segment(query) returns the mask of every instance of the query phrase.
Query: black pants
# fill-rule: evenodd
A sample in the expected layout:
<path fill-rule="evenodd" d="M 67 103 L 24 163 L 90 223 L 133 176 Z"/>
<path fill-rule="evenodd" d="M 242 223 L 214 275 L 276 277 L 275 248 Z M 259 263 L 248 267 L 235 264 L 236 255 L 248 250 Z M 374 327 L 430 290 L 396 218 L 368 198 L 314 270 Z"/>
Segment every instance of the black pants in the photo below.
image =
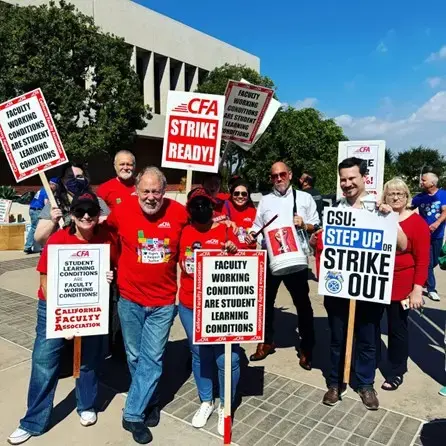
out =
<path fill-rule="evenodd" d="M 315 338 L 314 334 L 313 311 L 309 297 L 308 274 L 308 269 L 284 276 L 276 276 L 272 275 L 268 267 L 267 271 L 266 286 L 265 343 L 270 344 L 274 341 L 274 307 L 278 289 L 282 281 L 283 281 L 292 298 L 298 314 L 298 326 L 301 339 L 301 349 L 310 354 L 314 346 Z"/>
<path fill-rule="evenodd" d="M 376 369 L 379 361 L 380 351 L 380 322 L 384 309 L 384 305 L 362 301 L 356 301 L 355 326 L 355 350 L 352 356 L 352 363 L 355 371 L 358 388 L 369 388 L 373 387 Z M 331 333 L 330 346 L 331 369 L 328 381 L 328 386 L 338 386 L 342 384 L 344 367 L 345 351 L 348 324 L 349 310 L 349 299 L 326 296 L 324 299 L 324 305 L 326 309 Z"/>
<path fill-rule="evenodd" d="M 400 302 L 391 302 L 391 304 L 386 306 L 388 325 L 388 360 L 390 364 L 390 373 L 389 378 L 396 376 L 400 376 L 407 372 L 407 364 L 409 352 L 408 329 L 408 310 L 404 310 Z"/>

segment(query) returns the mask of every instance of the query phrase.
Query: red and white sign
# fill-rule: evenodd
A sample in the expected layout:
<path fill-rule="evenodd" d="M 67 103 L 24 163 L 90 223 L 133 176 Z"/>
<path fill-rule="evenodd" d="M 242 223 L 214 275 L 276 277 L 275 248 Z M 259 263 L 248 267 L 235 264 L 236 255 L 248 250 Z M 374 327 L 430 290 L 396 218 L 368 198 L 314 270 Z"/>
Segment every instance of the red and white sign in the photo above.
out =
<path fill-rule="evenodd" d="M 9 221 L 9 215 L 12 204 L 12 200 L 0 199 L 0 223 L 8 223 Z"/>
<path fill-rule="evenodd" d="M 68 162 L 68 159 L 41 90 L 37 89 L 6 102 L 0 105 L 0 140 L 16 181 L 18 182 L 59 165 Z"/>
<path fill-rule="evenodd" d="M 110 246 L 106 244 L 89 244 L 85 245 L 48 245 L 47 307 L 47 339 L 77 336 L 103 335 L 108 333 L 109 325 L 109 285 L 106 279 L 106 272 L 110 270 Z"/>
<path fill-rule="evenodd" d="M 221 135 L 225 96 L 185 92 L 169 91 L 167 101 L 167 111 L 162 160 L 162 167 L 209 172 L 218 172 L 220 152 Z"/>
<path fill-rule="evenodd" d="M 226 100 L 222 136 L 223 140 L 238 142 L 252 145 L 269 105 L 273 97 L 274 91 L 265 87 L 249 84 L 243 81 L 229 81 L 225 92 Z"/>
<path fill-rule="evenodd" d="M 345 141 L 339 142 L 338 155 L 338 164 L 347 158 L 354 157 L 362 159 L 367 162 L 366 187 L 366 191 L 380 197 L 383 189 L 384 178 L 385 150 L 386 145 L 384 140 L 374 140 L 370 141 Z M 338 184 L 337 195 L 338 199 L 342 197 L 343 194 L 339 184 L 339 175 L 338 177 Z"/>
<path fill-rule="evenodd" d="M 265 280 L 266 276 L 266 251 L 241 250 L 234 254 L 230 254 L 217 250 L 195 250 L 194 329 L 194 344 L 210 344 L 263 342 L 264 336 Z"/>

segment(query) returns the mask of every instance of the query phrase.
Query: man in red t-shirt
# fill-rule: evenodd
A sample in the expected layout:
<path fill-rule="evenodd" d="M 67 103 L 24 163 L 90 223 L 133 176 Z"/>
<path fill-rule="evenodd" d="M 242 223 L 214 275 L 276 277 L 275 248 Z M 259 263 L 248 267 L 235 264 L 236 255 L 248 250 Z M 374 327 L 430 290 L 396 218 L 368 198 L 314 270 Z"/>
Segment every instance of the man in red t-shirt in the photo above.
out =
<path fill-rule="evenodd" d="M 130 151 L 122 150 L 115 155 L 114 166 L 117 175 L 118 176 L 100 185 L 97 190 L 97 195 L 104 200 L 110 209 L 111 210 L 118 205 L 129 196 L 136 194 L 134 173 L 135 173 L 136 163 L 135 156 Z"/>
<path fill-rule="evenodd" d="M 146 167 L 136 178 L 136 196 L 131 196 L 113 209 L 105 224 L 117 233 L 120 242 L 121 252 L 118 262 L 117 284 L 120 296 L 118 307 L 127 359 L 132 379 L 123 414 L 123 428 L 132 433 L 135 442 L 145 444 L 151 441 L 152 436 L 148 428 L 158 425 L 160 411 L 158 405 L 157 388 L 162 372 L 162 360 L 175 314 L 175 301 L 177 290 L 177 266 L 180 235 L 188 217 L 185 207 L 176 201 L 164 197 L 166 189 L 166 178 L 157 167 Z"/>

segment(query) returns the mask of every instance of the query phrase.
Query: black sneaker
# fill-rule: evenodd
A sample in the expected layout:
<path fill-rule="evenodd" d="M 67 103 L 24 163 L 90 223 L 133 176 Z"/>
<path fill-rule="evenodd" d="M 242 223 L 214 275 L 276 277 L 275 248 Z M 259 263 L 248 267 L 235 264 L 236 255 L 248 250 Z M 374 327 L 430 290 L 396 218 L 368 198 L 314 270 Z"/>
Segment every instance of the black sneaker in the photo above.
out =
<path fill-rule="evenodd" d="M 152 428 L 157 426 L 159 424 L 160 420 L 160 410 L 159 406 L 151 406 L 146 409 L 145 414 L 145 419 L 144 424 L 148 427 Z"/>
<path fill-rule="evenodd" d="M 141 444 L 147 444 L 152 441 L 153 437 L 148 427 L 147 428 L 143 422 L 133 422 L 127 421 L 123 419 L 122 421 L 122 425 L 125 430 L 132 433 L 133 438 L 136 443 Z"/>

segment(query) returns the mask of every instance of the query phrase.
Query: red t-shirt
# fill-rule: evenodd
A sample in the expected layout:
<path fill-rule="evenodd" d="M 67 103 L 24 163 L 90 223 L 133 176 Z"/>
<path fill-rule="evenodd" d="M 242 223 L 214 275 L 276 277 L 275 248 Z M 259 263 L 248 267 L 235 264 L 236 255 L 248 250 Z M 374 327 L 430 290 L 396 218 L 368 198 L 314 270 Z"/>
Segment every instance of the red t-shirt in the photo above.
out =
<path fill-rule="evenodd" d="M 120 180 L 116 177 L 100 185 L 97 190 L 96 193 L 99 197 L 103 199 L 111 210 L 119 204 L 125 199 L 131 195 L 136 193 L 136 188 L 134 184 L 130 185 L 131 186 L 125 184 Z"/>
<path fill-rule="evenodd" d="M 213 221 L 215 222 L 219 222 L 227 220 L 227 216 L 224 212 L 224 208 L 225 202 L 226 201 L 220 200 L 217 195 L 215 206 L 214 204 Z"/>
<path fill-rule="evenodd" d="M 236 241 L 231 229 L 224 224 L 219 224 L 216 227 L 206 232 L 201 232 L 191 225 L 187 225 L 182 232 L 180 242 L 180 256 L 179 260 L 181 269 L 179 300 L 183 305 L 190 309 L 193 309 L 194 289 L 194 249 L 221 249 L 226 240 Z"/>
<path fill-rule="evenodd" d="M 257 246 L 254 244 L 249 246 L 245 243 L 245 239 L 247 232 L 253 225 L 256 215 L 256 208 L 252 205 L 247 206 L 245 209 L 241 210 L 235 207 L 231 201 L 226 201 L 222 209 L 223 215 L 227 215 L 227 219 L 235 223 L 239 229 L 237 236 L 237 245 L 239 249 L 251 249 Z"/>
<path fill-rule="evenodd" d="M 223 201 L 229 200 L 231 195 L 228 193 L 223 192 L 219 192 L 216 196 L 217 199 Z"/>
<path fill-rule="evenodd" d="M 114 229 L 119 237 L 121 252 L 118 262 L 118 271 L 117 284 L 121 296 L 143 306 L 161 306 L 170 305 L 175 302 L 177 290 L 177 267 L 179 242 L 182 229 L 186 225 L 188 217 L 185 207 L 176 201 L 166 198 L 160 211 L 153 216 L 149 216 L 143 212 L 139 204 L 137 196 L 131 196 L 114 209 L 104 223 Z"/>
<path fill-rule="evenodd" d="M 396 251 L 394 275 L 391 301 L 400 301 L 406 299 L 412 291 L 414 285 L 419 285 L 424 286 L 428 276 L 428 270 L 430 255 L 430 233 L 428 225 L 418 214 L 414 213 L 405 220 L 399 223 L 408 240 L 407 250 L 403 251 Z"/>
<path fill-rule="evenodd" d="M 63 244 L 67 245 L 72 244 L 111 244 L 110 249 L 111 263 L 113 264 L 117 261 L 116 254 L 116 248 L 113 243 L 113 236 L 107 229 L 101 225 L 98 226 L 98 231 L 89 242 L 81 240 L 75 235 L 69 234 L 69 227 L 59 230 L 50 236 L 45 246 L 44 247 L 37 266 L 37 271 L 43 274 L 47 274 L 48 268 L 48 245 L 55 244 Z M 41 287 L 39 287 L 38 294 L 38 298 L 41 300 L 46 300 Z"/>

